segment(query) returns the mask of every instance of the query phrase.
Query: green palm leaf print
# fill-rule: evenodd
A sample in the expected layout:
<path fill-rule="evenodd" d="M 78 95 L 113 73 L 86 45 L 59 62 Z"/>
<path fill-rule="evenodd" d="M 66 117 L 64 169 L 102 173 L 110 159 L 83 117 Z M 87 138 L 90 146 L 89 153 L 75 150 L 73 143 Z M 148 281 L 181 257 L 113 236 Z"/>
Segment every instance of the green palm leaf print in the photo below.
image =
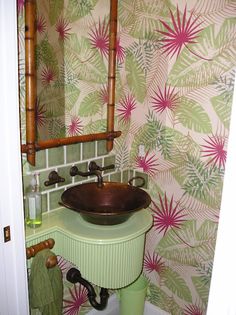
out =
<path fill-rule="evenodd" d="M 158 254 L 167 259 L 184 265 L 194 266 L 199 265 L 204 262 L 207 262 L 212 260 L 214 256 L 214 252 L 215 244 L 216 239 L 217 223 L 207 220 L 199 227 L 196 220 L 190 220 L 192 221 L 187 221 L 182 225 L 181 229 L 173 229 L 169 230 L 157 245 L 156 250 Z"/>
<path fill-rule="evenodd" d="M 106 83 L 107 77 L 107 70 L 104 61 L 102 57 L 97 50 L 91 49 L 90 43 L 89 43 L 88 39 L 84 37 L 78 38 L 76 34 L 71 34 L 66 48 L 66 53 L 65 51 L 66 56 L 67 64 L 70 64 L 70 68 L 74 69 L 74 71 L 78 76 L 80 80 L 96 83 Z"/>
<path fill-rule="evenodd" d="M 196 290 L 197 291 L 199 296 L 204 304 L 207 305 L 208 298 L 209 292 L 209 283 L 207 286 L 204 282 L 204 278 L 202 277 L 192 277 L 192 281 Z"/>
<path fill-rule="evenodd" d="M 185 300 L 186 301 L 191 302 L 192 300 L 191 292 L 190 291 L 184 279 L 176 272 L 170 268 L 169 267 L 165 267 L 165 271 L 163 273 L 162 278 L 166 286 L 169 290 L 175 294 L 180 298 Z"/>
<path fill-rule="evenodd" d="M 190 54 L 187 48 L 184 48 L 182 52 L 173 66 L 170 72 L 168 80 L 170 84 L 174 86 L 196 88 L 205 86 L 211 83 L 222 73 L 224 73 L 232 68 L 235 64 L 236 44 L 235 46 L 236 36 L 236 23 L 235 19 L 228 19 L 223 24 L 217 36 L 215 35 L 216 31 L 213 24 L 209 26 L 204 30 L 203 30 L 197 44 L 195 44 L 190 48 L 203 56 L 213 59 L 211 61 L 203 59 L 201 59 L 193 54 Z"/>
<path fill-rule="evenodd" d="M 193 130 L 200 133 L 210 133 L 212 129 L 210 119 L 204 109 L 197 102 L 186 97 L 182 97 L 180 106 L 178 106 L 175 113 L 176 115 L 176 119 L 185 127 L 191 130 Z"/>
<path fill-rule="evenodd" d="M 150 297 L 148 297 L 148 299 L 152 304 L 156 305 L 167 312 L 168 312 L 173 315 L 183 315 L 183 312 L 180 306 L 176 303 L 174 299 L 170 296 L 161 288 L 160 287 L 153 284 L 150 284 L 149 289 L 150 293 Z"/>
<path fill-rule="evenodd" d="M 94 8 L 94 7 L 98 1 L 99 0 L 69 0 L 66 9 L 66 17 L 68 17 L 72 22 L 76 21 L 82 17 L 83 17 L 89 14 Z"/>
<path fill-rule="evenodd" d="M 143 102 L 144 99 L 146 95 L 146 88 L 145 75 L 143 70 L 140 66 L 135 56 L 130 53 L 129 52 L 126 59 L 125 66 L 127 73 L 127 82 L 130 90 L 138 101 Z"/>
<path fill-rule="evenodd" d="M 194 197 L 199 197 L 201 201 L 205 199 L 214 191 L 214 187 L 221 185 L 222 178 L 222 171 L 215 167 L 207 167 L 202 161 L 192 157 L 188 156 L 188 159 L 185 161 L 186 165 L 186 175 L 185 179 L 183 183 L 183 187 L 184 191 Z"/>
<path fill-rule="evenodd" d="M 231 110 L 231 100 L 227 102 L 226 100 L 228 96 L 227 93 L 228 92 L 226 92 L 211 98 L 211 103 L 218 117 L 224 126 L 225 128 L 229 129 L 230 118 Z"/>
<path fill-rule="evenodd" d="M 64 0 L 52 0 L 50 1 L 49 2 L 49 18 L 51 25 L 53 25 L 57 22 L 58 18 L 61 14 L 63 10 L 64 6 Z"/>
<path fill-rule="evenodd" d="M 79 116 L 84 117 L 89 117 L 94 115 L 98 113 L 101 108 L 101 99 L 100 95 L 98 91 L 94 91 L 96 92 L 89 93 L 82 101 L 79 107 L 79 111 L 78 112 Z"/>

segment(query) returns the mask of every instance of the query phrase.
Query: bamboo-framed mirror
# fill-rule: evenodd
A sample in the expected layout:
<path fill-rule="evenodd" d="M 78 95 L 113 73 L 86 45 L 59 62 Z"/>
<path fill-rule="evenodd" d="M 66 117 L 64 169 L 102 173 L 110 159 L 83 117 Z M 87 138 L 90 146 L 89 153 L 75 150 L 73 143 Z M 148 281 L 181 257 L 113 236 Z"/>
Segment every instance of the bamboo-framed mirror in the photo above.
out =
<path fill-rule="evenodd" d="M 98 140 L 107 140 L 107 152 L 111 151 L 113 147 L 113 140 L 122 133 L 114 130 L 114 121 L 116 66 L 117 22 L 117 12 L 118 0 L 108 0 L 110 4 L 109 13 L 109 20 L 106 24 L 99 21 L 97 30 L 92 31 L 91 36 L 94 36 L 98 30 L 103 33 L 108 45 L 107 60 L 106 99 L 106 125 L 105 130 L 86 134 L 82 133 L 77 135 L 69 134 L 61 137 L 40 139 L 37 134 L 37 119 L 41 114 L 41 118 L 44 113 L 44 109 L 38 105 L 37 84 L 37 58 L 36 54 L 41 54 L 36 48 L 36 31 L 44 28 L 45 22 L 40 15 L 36 13 L 36 0 L 25 0 L 25 62 L 26 114 L 26 143 L 21 146 L 22 152 L 27 154 L 27 159 L 30 164 L 35 165 L 35 157 L 37 151 L 65 145 Z M 54 25 L 58 34 L 66 36 L 66 31 L 69 30 L 66 20 L 61 19 L 59 22 L 62 24 Z M 46 83 L 51 83 L 50 80 L 55 74 L 52 70 L 46 69 L 49 73 L 45 73 L 45 77 Z M 63 41 L 67 38 L 59 38 L 59 45 L 63 46 Z M 48 87 L 42 87 L 47 91 L 46 95 L 50 95 L 51 91 Z M 64 1 L 59 0 L 51 2 L 60 4 Z M 109 25 L 109 34 L 105 37 L 107 30 Z M 86 2 L 81 1 L 81 6 Z M 57 6 L 54 10 L 58 10 Z"/>

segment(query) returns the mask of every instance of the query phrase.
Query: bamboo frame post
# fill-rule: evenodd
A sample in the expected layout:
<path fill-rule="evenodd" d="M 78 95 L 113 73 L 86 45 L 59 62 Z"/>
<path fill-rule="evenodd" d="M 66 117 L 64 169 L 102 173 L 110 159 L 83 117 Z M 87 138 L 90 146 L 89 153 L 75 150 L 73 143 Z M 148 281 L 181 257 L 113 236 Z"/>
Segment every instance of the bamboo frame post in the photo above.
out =
<path fill-rule="evenodd" d="M 113 132 L 114 130 L 114 123 L 115 101 L 115 91 L 116 69 L 116 52 L 117 30 L 117 14 L 118 0 L 110 0 L 110 17 L 109 40 L 109 52 L 108 75 L 108 93 L 107 116 L 107 132 Z M 115 139 L 111 139 L 107 140 L 107 149 L 109 153 L 112 150 L 113 146 L 113 140 Z"/>
<path fill-rule="evenodd" d="M 36 15 L 36 5 L 35 0 L 26 0 L 25 3 L 25 66 L 26 104 L 26 135 L 27 155 L 27 159 L 30 164 L 35 165 L 35 157 L 36 127 L 35 115 L 36 97 L 36 81 L 35 58 L 35 51 Z"/>
<path fill-rule="evenodd" d="M 118 0 L 110 0 L 109 43 L 108 78 L 108 93 L 107 116 L 107 128 L 106 132 L 62 138 L 52 139 L 36 142 L 36 73 L 35 60 L 36 30 L 36 0 L 25 0 L 25 23 L 26 27 L 25 36 L 25 63 L 26 97 L 26 144 L 21 144 L 21 152 L 27 154 L 27 160 L 31 165 L 35 165 L 36 150 L 37 151 L 60 146 L 78 143 L 101 140 L 107 140 L 107 151 L 112 151 L 114 138 L 121 136 L 121 131 L 114 131 L 114 118 L 115 96 L 116 59 L 116 46 L 117 24 L 117 12 Z"/>

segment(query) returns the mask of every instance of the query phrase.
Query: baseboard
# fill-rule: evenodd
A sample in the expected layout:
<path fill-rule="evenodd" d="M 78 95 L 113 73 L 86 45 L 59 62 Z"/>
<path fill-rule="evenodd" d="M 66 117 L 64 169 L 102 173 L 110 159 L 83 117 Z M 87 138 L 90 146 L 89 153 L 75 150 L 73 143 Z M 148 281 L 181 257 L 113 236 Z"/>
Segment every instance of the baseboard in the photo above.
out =
<path fill-rule="evenodd" d="M 109 298 L 108 303 L 108 304 L 105 310 L 103 311 L 98 311 L 94 309 L 88 312 L 87 315 L 119 315 L 119 302 L 115 294 L 114 294 Z M 144 315 L 170 315 L 170 314 L 162 310 L 156 306 L 147 301 L 145 302 Z"/>

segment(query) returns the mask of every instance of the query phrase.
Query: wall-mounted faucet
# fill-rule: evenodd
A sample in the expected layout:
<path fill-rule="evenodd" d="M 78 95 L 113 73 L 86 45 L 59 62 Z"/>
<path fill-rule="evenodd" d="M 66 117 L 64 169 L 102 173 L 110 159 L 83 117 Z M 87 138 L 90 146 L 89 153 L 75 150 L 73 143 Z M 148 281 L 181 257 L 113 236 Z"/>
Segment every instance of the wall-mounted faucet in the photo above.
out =
<path fill-rule="evenodd" d="M 102 171 L 104 171 L 110 169 L 114 169 L 116 165 L 112 164 L 107 166 L 101 167 L 96 164 L 96 162 L 92 161 L 91 161 L 89 165 L 89 171 L 85 172 L 79 171 L 78 167 L 76 166 L 71 167 L 70 171 L 70 175 L 73 176 L 79 175 L 85 177 L 92 175 L 93 175 L 97 176 L 98 182 L 98 186 L 100 189 L 103 185 Z"/>

